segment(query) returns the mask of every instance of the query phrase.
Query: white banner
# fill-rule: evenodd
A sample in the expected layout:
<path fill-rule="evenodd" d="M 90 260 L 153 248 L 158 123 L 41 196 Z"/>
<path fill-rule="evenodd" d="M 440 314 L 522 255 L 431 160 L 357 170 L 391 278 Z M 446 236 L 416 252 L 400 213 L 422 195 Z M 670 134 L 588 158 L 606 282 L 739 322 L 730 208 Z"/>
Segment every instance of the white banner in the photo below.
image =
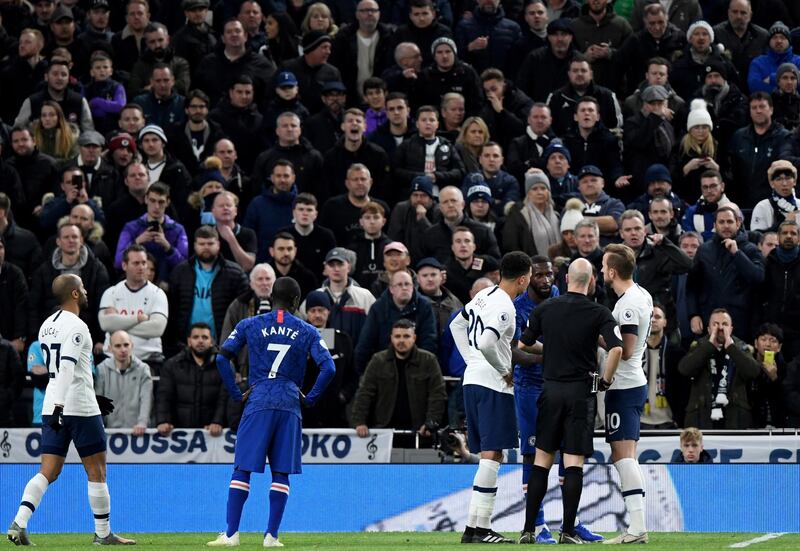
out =
<path fill-rule="evenodd" d="M 705 435 L 703 439 L 704 448 L 711 456 L 714 463 L 800 463 L 800 435 L 796 434 L 762 434 L 749 436 Z M 637 446 L 639 463 L 672 463 L 680 454 L 679 436 L 651 436 L 641 438 Z M 611 463 L 611 449 L 603 438 L 594 438 L 595 453 L 587 462 L 604 463 Z"/>
<path fill-rule="evenodd" d="M 212 437 L 208 431 L 197 429 L 175 429 L 167 436 L 160 436 L 155 429 L 151 429 L 141 436 L 133 436 L 130 429 L 109 429 L 107 433 L 107 463 L 214 463 L 229 464 L 233 462 L 236 436 L 226 429 L 221 436 Z M 359 438 L 354 430 L 346 429 L 303 430 L 302 443 L 302 460 L 303 464 L 324 463 L 390 463 L 394 432 L 390 429 L 371 429 L 368 438 Z M 38 463 L 41 455 L 41 429 L 0 429 L 0 463 Z M 80 459 L 75 449 L 71 445 L 66 462 L 79 463 Z"/>

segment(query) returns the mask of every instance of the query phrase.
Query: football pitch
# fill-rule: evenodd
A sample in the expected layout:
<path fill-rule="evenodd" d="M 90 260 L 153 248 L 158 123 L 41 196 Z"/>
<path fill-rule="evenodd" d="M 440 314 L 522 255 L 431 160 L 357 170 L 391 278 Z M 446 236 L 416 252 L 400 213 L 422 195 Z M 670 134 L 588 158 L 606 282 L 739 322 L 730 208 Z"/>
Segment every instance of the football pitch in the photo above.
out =
<path fill-rule="evenodd" d="M 463 550 L 464 546 L 459 544 L 460 533 L 448 532 L 398 532 L 362 533 L 281 533 L 280 538 L 287 551 L 307 551 L 323 549 L 372 549 L 381 551 L 398 550 Z M 768 540 L 765 534 L 751 533 L 651 533 L 649 544 L 641 549 L 648 551 L 666 550 L 707 551 L 736 548 L 780 550 L 800 550 L 800 534 L 786 534 Z M 205 543 L 215 538 L 216 534 L 202 533 L 157 534 L 153 533 L 129 534 L 120 532 L 123 536 L 135 538 L 141 549 L 170 551 L 205 548 Z M 92 534 L 31 534 L 32 541 L 41 549 L 73 550 L 91 548 Z M 262 548 L 263 535 L 258 533 L 243 533 L 241 537 L 241 548 L 248 549 Z M 749 545 L 736 545 L 749 542 Z"/>

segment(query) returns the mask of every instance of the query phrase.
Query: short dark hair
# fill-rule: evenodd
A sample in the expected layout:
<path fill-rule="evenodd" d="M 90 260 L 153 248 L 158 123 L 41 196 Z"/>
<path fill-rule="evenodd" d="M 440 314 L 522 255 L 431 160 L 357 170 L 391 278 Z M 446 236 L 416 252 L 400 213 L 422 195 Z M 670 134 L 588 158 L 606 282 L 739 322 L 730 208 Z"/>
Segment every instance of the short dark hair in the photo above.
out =
<path fill-rule="evenodd" d="M 657 56 L 649 59 L 646 66 L 649 70 L 650 65 L 663 65 L 667 67 L 668 71 L 672 70 L 671 69 L 671 65 L 670 61 L 663 57 Z"/>
<path fill-rule="evenodd" d="M 535 255 L 531 257 L 531 264 L 533 265 L 540 264 L 551 263 L 551 259 L 549 257 L 542 255 Z"/>
<path fill-rule="evenodd" d="M 139 111 L 144 117 L 144 111 L 143 107 L 139 104 L 134 102 L 129 102 L 122 108 L 120 112 L 133 109 Z"/>
<path fill-rule="evenodd" d="M 735 209 L 727 205 L 723 205 L 717 209 L 714 213 L 714 217 L 715 223 L 718 218 L 720 214 L 727 212 L 731 213 L 734 217 L 735 221 L 739 219 L 739 215 Z"/>
<path fill-rule="evenodd" d="M 418 8 L 429 7 L 436 13 L 436 8 L 432 0 L 409 0 L 409 14 L 412 7 Z"/>
<path fill-rule="evenodd" d="M 271 246 L 274 247 L 276 241 L 280 239 L 285 240 L 293 241 L 296 245 L 296 239 L 294 235 L 288 232 L 278 232 L 273 238 L 271 242 Z"/>
<path fill-rule="evenodd" d="M 763 91 L 758 91 L 751 94 L 749 97 L 748 105 L 749 104 L 755 101 L 766 101 L 771 108 L 773 106 L 773 102 L 772 98 L 770 94 Z"/>
<path fill-rule="evenodd" d="M 415 119 L 418 119 L 422 113 L 431 112 L 435 114 L 438 121 L 439 115 L 438 110 L 434 106 L 430 105 L 421 105 L 417 110 L 415 114 Z"/>
<path fill-rule="evenodd" d="M 202 322 L 194 322 L 196 323 L 192 323 L 189 329 L 189 336 L 193 330 L 196 329 L 207 330 L 212 333 L 212 337 L 213 336 L 213 332 L 210 325 L 208 323 Z"/>
<path fill-rule="evenodd" d="M 170 187 L 162 182 L 153 182 L 147 189 L 145 195 L 152 193 L 170 198 Z"/>
<path fill-rule="evenodd" d="M 378 77 L 368 77 L 364 82 L 362 86 L 362 91 L 365 96 L 368 90 L 376 89 L 380 89 L 387 93 L 388 87 L 386 82 L 382 78 Z"/>
<path fill-rule="evenodd" d="M 270 173 L 271 172 L 278 166 L 283 166 L 291 168 L 294 173 L 296 173 L 295 167 L 293 163 L 291 161 L 282 158 L 275 161 L 270 169 Z"/>
<path fill-rule="evenodd" d="M 124 250 L 122 256 L 122 263 L 128 263 L 130 253 L 141 252 L 147 254 L 147 250 L 143 246 L 136 243 L 133 243 Z"/>
<path fill-rule="evenodd" d="M 201 239 L 215 239 L 219 240 L 219 235 L 218 231 L 214 226 L 208 225 L 201 225 L 194 233 L 194 240 Z"/>
<path fill-rule="evenodd" d="M 193 89 L 187 94 L 185 104 L 188 108 L 189 103 L 194 99 L 199 99 L 204 102 L 206 106 L 210 106 L 210 99 L 208 95 L 204 91 L 200 89 Z"/>
<path fill-rule="evenodd" d="M 485 82 L 489 80 L 494 80 L 505 81 L 505 76 L 503 72 L 499 69 L 491 67 L 482 72 L 480 76 L 482 82 Z"/>
<path fill-rule="evenodd" d="M 156 62 L 153 66 L 150 72 L 150 77 L 151 79 L 156 70 L 168 70 L 174 78 L 174 72 L 171 66 L 163 62 Z"/>
<path fill-rule="evenodd" d="M 594 103 L 599 113 L 600 109 L 600 105 L 598 99 L 593 96 L 587 95 L 582 97 L 575 103 L 575 112 L 577 113 L 579 106 L 583 103 Z"/>
<path fill-rule="evenodd" d="M 247 74 L 242 74 L 232 79 L 230 83 L 229 90 L 233 89 L 237 85 L 254 85 L 254 82 L 251 76 Z"/>
<path fill-rule="evenodd" d="M 293 208 L 300 204 L 313 205 L 314 207 L 318 207 L 318 200 L 312 193 L 302 192 L 297 195 L 294 200 L 292 206 Z"/>
<path fill-rule="evenodd" d="M 531 271 L 532 265 L 531 259 L 528 255 L 521 251 L 512 251 L 503 256 L 500 263 L 500 270 L 501 278 L 507 280 L 513 280 L 523 276 Z"/>
<path fill-rule="evenodd" d="M 700 179 L 707 178 L 716 178 L 720 180 L 721 183 L 722 181 L 722 176 L 720 172 L 718 170 L 714 169 L 708 169 L 701 173 Z"/>
<path fill-rule="evenodd" d="M 386 104 L 390 101 L 399 100 L 403 100 L 406 104 L 407 107 L 409 103 L 408 97 L 405 93 L 401 92 L 390 92 L 386 97 Z"/>
<path fill-rule="evenodd" d="M 779 343 L 783 343 L 784 337 L 784 332 L 778 325 L 774 323 L 767 322 L 760 325 L 757 329 L 755 333 L 755 338 L 765 335 L 769 335 L 775 337 Z"/>
<path fill-rule="evenodd" d="M 9 136 L 13 139 L 13 135 L 16 133 L 20 132 L 24 132 L 28 133 L 32 138 L 33 136 L 31 129 L 26 125 L 14 125 L 9 132 Z"/>
<path fill-rule="evenodd" d="M 407 318 L 401 318 L 397 320 L 392 324 L 392 330 L 397 329 L 409 329 L 415 331 L 416 324 L 411 320 Z"/>

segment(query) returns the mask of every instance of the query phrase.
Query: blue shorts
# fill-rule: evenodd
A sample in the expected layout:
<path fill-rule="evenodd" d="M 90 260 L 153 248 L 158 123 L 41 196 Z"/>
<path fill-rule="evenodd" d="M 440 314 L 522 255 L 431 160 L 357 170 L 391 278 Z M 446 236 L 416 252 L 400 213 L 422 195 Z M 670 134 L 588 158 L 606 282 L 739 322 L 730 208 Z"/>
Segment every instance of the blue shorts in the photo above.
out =
<path fill-rule="evenodd" d="M 264 473 L 265 463 L 268 458 L 271 471 L 289 474 L 301 474 L 302 436 L 301 420 L 293 413 L 281 410 L 261 410 L 250 413 L 245 413 L 241 419 L 236 440 L 234 464 L 236 469 L 251 472 Z"/>
<path fill-rule="evenodd" d="M 42 415 L 42 453 L 66 457 L 71 442 L 73 442 L 80 457 L 86 457 L 106 451 L 106 435 L 101 415 L 88 417 L 78 416 L 63 416 L 63 427 L 58 431 L 53 430 L 48 423 L 52 415 Z"/>
<path fill-rule="evenodd" d="M 542 390 L 541 385 L 523 386 L 515 385 L 514 391 L 517 419 L 519 427 L 520 449 L 520 454 L 535 454 L 536 430 L 536 424 L 538 412 L 537 402 Z"/>
<path fill-rule="evenodd" d="M 641 417 L 647 396 L 647 385 L 628 389 L 610 390 L 605 393 L 605 420 L 606 442 L 629 440 L 638 441 L 640 436 L 640 427 Z"/>
<path fill-rule="evenodd" d="M 499 451 L 516 448 L 518 444 L 518 434 L 514 398 L 512 394 L 498 392 L 479 385 L 463 385 L 464 400 L 467 423 L 467 437 L 469 450 L 473 453 L 478 453 L 482 451 Z"/>

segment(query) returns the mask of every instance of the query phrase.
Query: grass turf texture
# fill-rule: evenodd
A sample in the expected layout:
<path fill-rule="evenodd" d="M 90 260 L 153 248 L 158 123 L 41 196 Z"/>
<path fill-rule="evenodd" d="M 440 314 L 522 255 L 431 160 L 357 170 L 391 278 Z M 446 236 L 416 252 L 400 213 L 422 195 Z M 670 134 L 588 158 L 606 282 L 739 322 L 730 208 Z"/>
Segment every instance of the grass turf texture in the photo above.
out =
<path fill-rule="evenodd" d="M 438 551 L 474 549 L 459 544 L 460 533 L 431 533 L 410 532 L 406 533 L 282 533 L 279 538 L 288 551 L 307 551 L 321 549 L 372 549 L 380 551 L 429 549 Z M 764 535 L 752 533 L 651 533 L 649 544 L 641 549 L 646 551 L 669 550 L 696 550 L 709 551 L 727 549 L 732 544 L 749 540 Z M 132 534 L 119 532 L 123 536 L 136 538 L 137 548 L 170 551 L 205 548 L 205 543 L 215 538 L 216 534 L 200 533 L 156 534 L 152 533 Z M 73 550 L 92 548 L 92 534 L 31 534 L 32 541 L 41 549 Z M 775 539 L 750 545 L 745 549 L 762 550 L 760 549 L 795 551 L 800 549 L 800 534 L 787 534 Z M 241 535 L 241 549 L 262 549 L 263 534 L 246 533 Z M 510 538 L 519 534 L 505 533 Z M 8 550 L 12 547 L 10 542 L 6 542 Z"/>

